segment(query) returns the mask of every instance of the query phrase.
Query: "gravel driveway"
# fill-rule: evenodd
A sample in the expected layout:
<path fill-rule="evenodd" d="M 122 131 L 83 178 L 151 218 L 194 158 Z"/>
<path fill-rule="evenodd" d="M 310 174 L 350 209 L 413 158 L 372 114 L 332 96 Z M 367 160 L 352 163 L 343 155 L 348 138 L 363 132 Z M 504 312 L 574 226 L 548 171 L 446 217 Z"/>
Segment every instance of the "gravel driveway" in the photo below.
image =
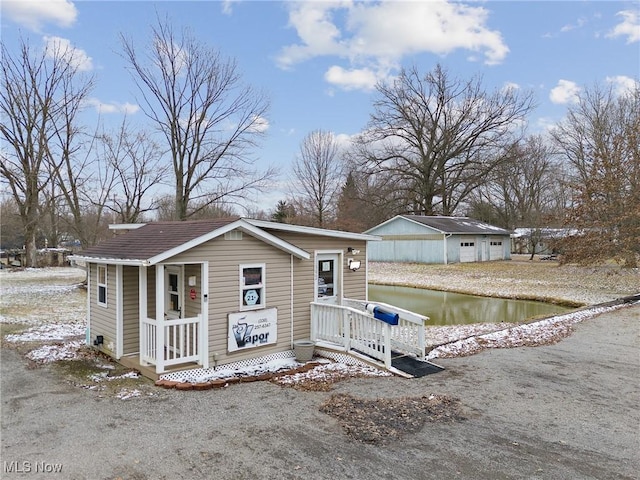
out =
<path fill-rule="evenodd" d="M 31 369 L 13 348 L 1 350 L 2 436 L 2 479 L 46 478 L 51 479 L 372 479 L 486 478 L 569 479 L 632 479 L 640 469 L 640 373 L 639 340 L 640 306 L 636 304 L 577 324 L 575 334 L 555 345 L 532 348 L 488 350 L 473 356 L 440 360 L 446 371 L 418 379 L 384 378 L 359 378 L 336 383 L 332 392 L 299 391 L 265 382 L 241 383 L 217 390 L 197 391 L 158 390 L 156 395 L 123 400 L 74 387 L 55 376 L 50 367 Z M 400 433 L 387 441 L 366 444 L 347 434 L 349 426 L 319 409 L 337 393 L 364 399 L 411 397 L 420 398 L 434 394 L 459 399 L 462 418 L 427 420 L 417 431 Z"/>

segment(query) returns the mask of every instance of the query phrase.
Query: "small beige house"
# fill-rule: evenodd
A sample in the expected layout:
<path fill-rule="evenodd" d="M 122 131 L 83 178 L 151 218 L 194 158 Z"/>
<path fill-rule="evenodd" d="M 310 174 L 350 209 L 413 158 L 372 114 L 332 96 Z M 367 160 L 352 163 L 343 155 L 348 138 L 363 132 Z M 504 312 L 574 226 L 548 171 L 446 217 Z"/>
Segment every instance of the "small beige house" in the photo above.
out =
<path fill-rule="evenodd" d="M 291 351 L 294 341 L 308 338 L 320 339 L 323 333 L 316 328 L 312 333 L 311 307 L 340 306 L 347 299 L 367 300 L 367 242 L 379 239 L 370 235 L 320 229 L 242 218 L 226 218 L 214 220 L 152 223 L 127 226 L 129 230 L 74 256 L 73 260 L 86 262 L 88 285 L 87 342 L 124 364 L 140 366 L 158 375 L 177 368 L 207 368 Z M 341 327 L 337 324 L 329 329 L 334 333 Z M 333 319 L 340 324 L 341 314 Z M 323 316 L 326 328 L 328 315 Z"/>

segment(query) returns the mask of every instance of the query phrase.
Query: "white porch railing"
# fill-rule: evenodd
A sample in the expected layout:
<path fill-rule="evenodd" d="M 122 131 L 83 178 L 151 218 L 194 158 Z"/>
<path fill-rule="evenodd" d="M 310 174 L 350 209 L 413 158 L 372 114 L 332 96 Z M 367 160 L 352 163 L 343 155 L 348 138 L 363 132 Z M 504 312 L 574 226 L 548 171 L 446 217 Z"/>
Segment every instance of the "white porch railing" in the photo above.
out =
<path fill-rule="evenodd" d="M 366 302 L 357 300 L 343 300 L 344 305 L 335 305 L 315 302 L 311 302 L 311 340 L 316 341 L 324 341 L 344 347 L 346 351 L 353 350 L 365 354 L 384 363 L 388 369 L 391 365 L 391 348 L 406 353 L 412 353 L 424 361 L 425 354 L 425 337 L 424 322 L 429 318 L 393 306 L 376 302 L 376 304 L 386 310 L 399 315 L 399 324 L 394 326 L 379 320 L 366 310 Z"/>
<path fill-rule="evenodd" d="M 419 359 L 424 360 L 426 355 L 425 348 L 425 326 L 430 317 L 423 315 L 388 304 L 380 302 L 367 302 L 359 300 L 348 299 L 344 299 L 342 304 L 365 312 L 367 303 L 372 303 L 382 308 L 382 309 L 399 315 L 399 320 L 398 325 L 391 326 L 391 345 L 393 349 L 406 353 L 415 354 Z"/>
<path fill-rule="evenodd" d="M 156 365 L 156 373 L 164 373 L 165 367 L 177 364 L 192 362 L 200 363 L 201 315 L 195 317 L 166 320 L 161 321 L 162 331 L 158 330 L 158 321 L 150 318 L 143 319 L 141 333 L 141 346 L 140 359 L 142 363 Z"/>

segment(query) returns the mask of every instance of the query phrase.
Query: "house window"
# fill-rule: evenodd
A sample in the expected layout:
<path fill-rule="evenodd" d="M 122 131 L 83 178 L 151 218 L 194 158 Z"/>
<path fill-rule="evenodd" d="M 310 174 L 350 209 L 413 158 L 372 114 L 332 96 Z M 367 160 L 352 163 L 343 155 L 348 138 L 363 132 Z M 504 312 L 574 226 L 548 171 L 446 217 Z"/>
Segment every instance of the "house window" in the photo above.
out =
<path fill-rule="evenodd" d="M 107 307 L 107 269 L 106 265 L 97 265 L 97 304 L 103 306 Z"/>
<path fill-rule="evenodd" d="M 263 308 L 265 307 L 265 264 L 253 264 L 251 265 L 240 265 L 240 302 L 241 310 L 249 310 Z"/>

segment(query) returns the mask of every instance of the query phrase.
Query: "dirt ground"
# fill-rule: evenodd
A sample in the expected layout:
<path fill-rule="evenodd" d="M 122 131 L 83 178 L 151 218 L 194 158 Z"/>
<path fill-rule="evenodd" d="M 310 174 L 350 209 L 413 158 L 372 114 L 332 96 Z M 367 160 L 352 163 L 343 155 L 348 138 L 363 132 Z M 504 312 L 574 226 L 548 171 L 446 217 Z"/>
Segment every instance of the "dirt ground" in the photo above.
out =
<path fill-rule="evenodd" d="M 411 380 L 396 377 L 351 379 L 334 384 L 332 391 L 302 391 L 265 382 L 241 383 L 221 389 L 200 392 L 157 389 L 153 395 L 124 400 L 69 385 L 49 366 L 31 369 L 15 349 L 1 349 L 1 478 L 102 479 L 392 479 L 468 478 L 481 479 L 633 479 L 640 469 L 640 305 L 634 305 L 581 322 L 572 336 L 555 345 L 532 348 L 490 350 L 468 357 L 438 360 L 446 371 Z M 384 424 L 373 442 L 371 435 L 353 435 L 376 427 L 376 422 Z M 356 404 L 359 415 L 340 415 Z M 376 415 L 361 415 L 367 408 L 376 409 Z"/>

